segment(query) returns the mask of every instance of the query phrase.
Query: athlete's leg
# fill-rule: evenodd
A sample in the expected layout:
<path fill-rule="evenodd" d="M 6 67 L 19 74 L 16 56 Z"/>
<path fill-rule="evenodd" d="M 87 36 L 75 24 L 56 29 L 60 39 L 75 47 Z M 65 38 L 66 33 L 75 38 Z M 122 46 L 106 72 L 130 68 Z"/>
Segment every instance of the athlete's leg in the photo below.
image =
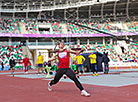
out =
<path fill-rule="evenodd" d="M 26 70 L 28 73 L 28 63 L 26 66 Z"/>
<path fill-rule="evenodd" d="M 11 73 L 13 76 L 14 78 L 14 68 L 15 67 L 11 66 Z"/>
<path fill-rule="evenodd" d="M 98 72 L 97 65 L 98 64 L 94 64 L 94 68 L 96 73 Z"/>
<path fill-rule="evenodd" d="M 43 65 L 42 63 L 40 68 L 42 73 L 44 73 L 43 68 L 42 69 Z"/>
<path fill-rule="evenodd" d="M 109 71 L 109 64 L 107 62 L 107 75 Z"/>
<path fill-rule="evenodd" d="M 83 64 L 82 67 L 81 66 L 83 73 L 85 73 L 85 70 Z"/>
<path fill-rule="evenodd" d="M 40 68 L 38 64 L 38 71 L 37 69 L 38 73 L 39 74 L 40 74 L 39 70 L 40 72 Z"/>
<path fill-rule="evenodd" d="M 14 67 L 11 67 L 11 72 L 14 72 Z"/>
<path fill-rule="evenodd" d="M 107 71 L 107 65 L 108 64 L 104 63 L 104 72 L 106 75 Z"/>
<path fill-rule="evenodd" d="M 55 85 L 60 79 L 63 75 L 64 73 L 64 69 L 58 69 L 54 78 L 54 80 L 50 80 L 52 81 L 49 83 L 51 87 L 54 83 Z"/>
<path fill-rule="evenodd" d="M 94 64 L 89 65 L 91 66 L 91 70 L 93 73 L 94 74 L 95 69 Z"/>
<path fill-rule="evenodd" d="M 98 73 L 97 64 L 94 64 L 96 75 L 97 77 L 98 75 Z"/>
<path fill-rule="evenodd" d="M 82 68 L 80 67 L 78 67 L 79 74 L 80 73 L 81 73 L 80 69 Z"/>
<path fill-rule="evenodd" d="M 80 64 L 78 64 L 78 69 L 79 73 L 81 73 L 82 67 L 82 65 Z"/>
<path fill-rule="evenodd" d="M 26 64 L 24 64 L 24 70 L 26 73 Z"/>
<path fill-rule="evenodd" d="M 76 85 L 80 90 L 80 91 L 84 90 L 84 89 L 81 84 L 76 77 L 75 73 L 70 69 L 68 69 L 65 74 L 72 80 L 74 81 Z"/>

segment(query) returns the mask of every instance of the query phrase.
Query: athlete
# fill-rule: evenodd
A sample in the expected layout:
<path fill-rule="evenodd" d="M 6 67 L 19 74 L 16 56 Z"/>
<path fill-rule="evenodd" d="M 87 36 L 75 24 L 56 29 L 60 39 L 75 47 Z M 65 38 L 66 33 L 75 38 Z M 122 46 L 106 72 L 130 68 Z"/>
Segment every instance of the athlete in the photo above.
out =
<path fill-rule="evenodd" d="M 69 63 L 70 59 L 69 54 L 71 53 L 75 54 L 79 54 L 86 49 L 83 49 L 79 51 L 75 51 L 68 49 L 64 48 L 64 42 L 62 42 L 64 41 L 60 42 L 58 46 L 59 48 L 59 52 L 56 54 L 58 55 L 56 55 L 51 58 L 50 58 L 48 62 L 55 60 L 56 60 L 57 57 L 59 61 L 58 68 L 60 69 L 58 69 L 54 78 L 54 80 L 51 80 L 48 84 L 48 90 L 51 91 L 52 91 L 52 85 L 56 84 L 64 74 L 68 76 L 70 79 L 74 81 L 76 85 L 79 89 L 81 91 L 81 95 L 86 96 L 90 96 L 90 94 L 85 91 L 81 84 L 76 77 L 74 72 L 69 67 L 70 61 Z"/>
<path fill-rule="evenodd" d="M 24 70 L 27 75 L 28 73 L 28 64 L 32 65 L 31 64 L 29 60 L 29 57 L 28 59 L 26 54 L 25 57 L 26 58 L 24 58 L 22 63 L 24 63 L 24 66 L 25 70 Z"/>
<path fill-rule="evenodd" d="M 38 71 L 38 75 L 40 75 L 40 69 L 41 69 L 43 76 L 44 74 L 44 72 L 42 68 L 44 63 L 44 56 L 40 54 L 42 53 L 40 52 L 39 51 L 39 56 L 37 58 Z"/>
<path fill-rule="evenodd" d="M 90 66 L 93 73 L 92 77 L 93 76 L 96 76 L 94 75 L 98 76 L 97 65 L 96 57 L 97 59 L 96 54 L 93 53 L 93 50 L 89 56 L 88 56 L 90 59 Z M 95 73 L 96 71 L 96 75 Z"/>
<path fill-rule="evenodd" d="M 12 56 L 11 59 L 9 61 L 10 68 L 12 76 L 14 77 L 14 67 L 16 63 L 14 58 Z"/>
<path fill-rule="evenodd" d="M 78 66 L 78 70 L 80 74 L 80 69 L 82 69 L 83 73 L 85 72 L 84 68 L 83 63 L 85 60 L 85 59 L 82 55 L 78 54 L 77 55 L 74 59 L 77 63 Z"/>

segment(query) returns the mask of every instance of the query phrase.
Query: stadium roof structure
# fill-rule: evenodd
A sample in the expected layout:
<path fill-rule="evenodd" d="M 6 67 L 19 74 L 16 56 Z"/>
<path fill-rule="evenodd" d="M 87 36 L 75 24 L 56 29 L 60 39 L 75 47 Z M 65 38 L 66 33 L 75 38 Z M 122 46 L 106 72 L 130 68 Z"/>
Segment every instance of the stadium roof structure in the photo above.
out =
<path fill-rule="evenodd" d="M 18 11 L 16 12 L 23 11 L 21 12 L 26 11 L 34 11 L 39 10 L 37 11 L 49 10 L 64 9 L 73 8 L 85 6 L 88 6 L 96 4 L 105 3 L 113 1 L 120 1 L 118 0 L 1 0 L 0 5 L 1 5 L 1 9 L 4 9 L 0 11 L 2 12 L 6 12 L 6 9 L 12 9 L 16 11 L 12 11 L 10 12 L 14 12 Z M 34 5 L 37 8 L 33 8 Z"/>
<path fill-rule="evenodd" d="M 9 15 L 13 17 L 15 17 L 24 13 L 25 13 L 23 17 L 29 18 L 29 13 L 33 13 L 30 15 L 34 15 L 34 17 L 39 16 L 39 17 L 43 16 L 46 18 L 54 18 L 71 19 L 82 19 L 101 18 L 112 18 L 117 19 L 115 18 L 120 18 L 125 17 L 123 18 L 137 17 L 138 15 L 138 11 L 137 13 L 138 7 L 138 0 L 0 0 L 0 10 L 1 16 Z"/>

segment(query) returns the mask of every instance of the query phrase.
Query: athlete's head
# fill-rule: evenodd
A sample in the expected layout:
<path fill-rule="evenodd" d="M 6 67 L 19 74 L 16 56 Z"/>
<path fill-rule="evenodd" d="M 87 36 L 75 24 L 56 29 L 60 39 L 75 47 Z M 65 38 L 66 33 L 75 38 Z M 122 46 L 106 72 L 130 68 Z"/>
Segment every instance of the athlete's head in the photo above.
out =
<path fill-rule="evenodd" d="M 91 53 L 92 54 L 94 54 L 92 50 Z"/>
<path fill-rule="evenodd" d="M 62 42 L 59 42 L 58 47 L 62 49 L 63 49 L 65 45 L 64 46 L 64 41 L 60 41 Z"/>
<path fill-rule="evenodd" d="M 27 58 L 27 55 L 24 56 Z"/>
<path fill-rule="evenodd" d="M 81 54 L 78 53 L 75 55 L 79 56 Z"/>
<path fill-rule="evenodd" d="M 39 57 L 41 54 L 41 52 L 39 52 Z"/>

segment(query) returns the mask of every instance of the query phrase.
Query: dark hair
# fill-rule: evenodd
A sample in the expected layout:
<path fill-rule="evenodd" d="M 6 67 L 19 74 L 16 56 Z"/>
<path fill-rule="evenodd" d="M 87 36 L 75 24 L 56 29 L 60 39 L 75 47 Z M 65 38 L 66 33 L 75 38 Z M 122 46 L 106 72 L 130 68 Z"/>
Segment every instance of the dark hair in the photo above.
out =
<path fill-rule="evenodd" d="M 61 43 L 65 43 L 64 42 L 63 40 L 59 40 L 55 43 L 58 45 Z"/>
<path fill-rule="evenodd" d="M 108 55 L 108 51 L 107 53 L 104 54 Z"/>

